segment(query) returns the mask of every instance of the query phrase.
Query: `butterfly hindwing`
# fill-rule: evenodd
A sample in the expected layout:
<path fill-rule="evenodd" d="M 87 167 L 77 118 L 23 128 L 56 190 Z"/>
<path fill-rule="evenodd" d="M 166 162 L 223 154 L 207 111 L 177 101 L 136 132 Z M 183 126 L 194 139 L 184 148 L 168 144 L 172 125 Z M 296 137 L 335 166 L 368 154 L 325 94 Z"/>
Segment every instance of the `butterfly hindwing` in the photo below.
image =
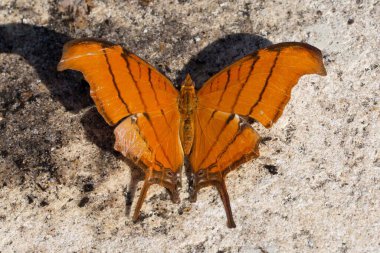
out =
<path fill-rule="evenodd" d="M 179 124 L 179 115 L 178 111 L 173 110 L 168 112 L 150 113 L 141 113 L 135 114 L 123 120 L 115 129 L 115 134 L 116 138 L 115 145 L 115 149 L 120 152 L 125 156 L 137 162 L 139 161 L 149 168 L 159 171 L 171 170 L 175 173 L 178 172 L 183 162 L 183 154 L 178 134 Z"/>
<path fill-rule="evenodd" d="M 121 122 L 115 129 L 115 149 L 139 165 L 145 172 L 145 182 L 135 209 L 133 220 L 137 220 L 149 186 L 153 184 L 159 184 L 165 187 L 170 192 L 173 202 L 179 202 L 177 186 L 180 180 L 179 173 L 183 163 L 184 156 L 178 132 L 179 130 L 179 114 L 177 110 L 173 110 L 168 112 L 162 111 L 158 113 L 140 113 L 132 115 Z"/>
<path fill-rule="evenodd" d="M 228 219 L 227 223 L 228 227 L 235 227 L 230 206 L 229 199 L 224 180 L 225 175 L 232 169 L 242 163 L 259 156 L 258 146 L 260 137 L 247 122 L 235 114 L 228 113 L 206 108 L 201 108 L 197 110 L 195 118 L 195 137 L 192 150 L 190 156 L 190 162 L 193 173 L 192 199 L 195 200 L 197 191 L 201 188 L 211 185 L 216 187 L 221 195 Z"/>
<path fill-rule="evenodd" d="M 259 156 L 258 149 L 259 136 L 248 123 L 237 115 L 207 108 L 197 110 L 195 121 L 195 137 L 191 154 L 190 155 L 190 160 L 194 173 L 196 173 L 201 170 L 206 170 L 210 173 L 225 173 L 225 170 L 229 168 L 240 160 L 246 160 L 245 157 L 255 157 Z"/>

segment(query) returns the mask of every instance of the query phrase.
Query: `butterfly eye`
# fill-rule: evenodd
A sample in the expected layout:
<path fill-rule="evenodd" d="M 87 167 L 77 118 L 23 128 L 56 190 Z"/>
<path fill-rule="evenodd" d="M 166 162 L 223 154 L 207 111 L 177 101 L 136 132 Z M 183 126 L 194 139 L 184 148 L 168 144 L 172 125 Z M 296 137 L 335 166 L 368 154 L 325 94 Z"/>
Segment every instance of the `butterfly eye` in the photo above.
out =
<path fill-rule="evenodd" d="M 198 173 L 199 178 L 200 177 L 203 177 L 205 174 L 204 170 L 200 170 Z"/>

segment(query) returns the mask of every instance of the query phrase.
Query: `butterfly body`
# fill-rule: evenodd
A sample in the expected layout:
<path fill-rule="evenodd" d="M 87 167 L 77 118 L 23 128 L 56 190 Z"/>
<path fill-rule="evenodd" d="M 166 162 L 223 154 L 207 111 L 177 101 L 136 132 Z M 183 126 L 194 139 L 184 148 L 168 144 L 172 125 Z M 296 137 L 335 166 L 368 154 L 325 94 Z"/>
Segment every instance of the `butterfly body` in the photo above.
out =
<path fill-rule="evenodd" d="M 180 120 L 180 137 L 183 149 L 185 155 L 189 154 L 193 143 L 194 137 L 195 126 L 194 125 L 195 116 L 195 112 L 197 108 L 197 100 L 194 83 L 188 74 L 181 87 L 180 93 L 178 101 L 178 108 L 181 115 Z"/>
<path fill-rule="evenodd" d="M 179 201 L 178 188 L 185 155 L 188 159 L 190 168 L 190 196 L 192 201 L 196 200 L 197 192 L 203 187 L 214 186 L 220 194 L 226 213 L 228 227 L 235 227 L 225 180 L 226 175 L 243 163 L 259 156 L 260 136 L 245 119 L 255 120 L 268 128 L 278 120 L 290 98 L 291 90 L 297 83 L 300 77 L 307 74 L 326 75 L 320 50 L 307 44 L 294 42 L 276 44 L 248 55 L 222 70 L 207 81 L 197 92 L 194 83 L 189 75 L 185 78 L 180 91 L 176 90 L 169 79 L 139 57 L 118 45 L 93 39 L 83 39 L 69 42 L 65 44 L 61 61 L 58 66 L 58 70 L 71 69 L 81 71 L 91 88 L 90 92 L 99 112 L 110 125 L 115 125 L 115 149 L 136 163 L 145 172 L 145 180 L 133 214 L 133 221 L 137 220 L 149 187 L 153 184 L 159 184 L 168 190 L 174 203 Z"/>

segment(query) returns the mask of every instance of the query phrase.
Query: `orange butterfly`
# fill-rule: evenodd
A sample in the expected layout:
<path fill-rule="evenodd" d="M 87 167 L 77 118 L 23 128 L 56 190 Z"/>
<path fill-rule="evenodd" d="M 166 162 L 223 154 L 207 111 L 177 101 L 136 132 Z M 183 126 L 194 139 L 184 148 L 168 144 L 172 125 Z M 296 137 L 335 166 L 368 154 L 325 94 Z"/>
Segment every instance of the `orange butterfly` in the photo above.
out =
<path fill-rule="evenodd" d="M 226 174 L 248 160 L 259 156 L 258 146 L 261 138 L 246 120 L 255 119 L 268 128 L 278 120 L 290 98 L 291 90 L 302 75 L 309 74 L 326 75 L 320 50 L 305 43 L 282 43 L 270 46 L 248 55 L 222 70 L 207 81 L 197 92 L 189 74 L 178 92 L 169 79 L 159 72 L 152 66 L 137 56 L 117 45 L 95 39 L 80 39 L 65 44 L 62 58 L 58 66 L 58 70 L 72 69 L 82 72 L 91 88 L 91 95 L 99 112 L 110 125 L 117 125 L 114 131 L 116 137 L 115 148 L 125 156 L 131 159 L 145 171 L 145 180 L 132 219 L 137 220 L 148 189 L 153 184 L 158 184 L 169 190 L 173 202 L 179 202 L 178 186 L 180 179 L 180 171 L 184 163 L 184 155 L 188 156 L 192 173 L 191 199 L 195 202 L 197 191 L 201 188 L 212 185 L 219 191 L 227 216 L 227 227 L 235 227 L 225 182 Z"/>

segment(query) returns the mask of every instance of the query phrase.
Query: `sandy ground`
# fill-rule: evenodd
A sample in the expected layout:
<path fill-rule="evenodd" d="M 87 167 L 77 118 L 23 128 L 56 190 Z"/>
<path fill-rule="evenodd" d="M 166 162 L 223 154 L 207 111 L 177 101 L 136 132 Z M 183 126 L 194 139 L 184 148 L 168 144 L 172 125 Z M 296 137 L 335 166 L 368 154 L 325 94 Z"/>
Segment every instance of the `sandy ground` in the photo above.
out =
<path fill-rule="evenodd" d="M 0 252 L 343 252 L 380 252 L 380 130 L 379 90 L 380 2 L 376 0 L 308 1 L 187 0 L 161 1 L 152 0 L 130 1 L 70 0 L 56 1 L 2 0 L 0 4 Z M 142 220 L 134 224 L 129 217 L 141 187 L 141 174 L 113 150 L 113 131 L 98 114 L 89 96 L 89 90 L 81 75 L 73 72 L 57 73 L 55 69 L 64 43 L 70 39 L 84 37 L 102 38 L 125 46 L 164 72 L 177 84 L 190 72 L 199 86 L 212 74 L 244 55 L 266 45 L 288 41 L 303 41 L 322 49 L 328 76 L 304 76 L 296 88 L 282 118 L 270 130 L 254 124 L 265 141 L 260 145 L 261 157 L 244 165 L 229 175 L 227 181 L 237 228 L 226 228 L 223 207 L 215 188 L 202 189 L 196 204 L 189 203 L 185 176 L 180 205 L 171 203 L 166 192 L 158 186 L 151 189 L 142 211 Z"/>

